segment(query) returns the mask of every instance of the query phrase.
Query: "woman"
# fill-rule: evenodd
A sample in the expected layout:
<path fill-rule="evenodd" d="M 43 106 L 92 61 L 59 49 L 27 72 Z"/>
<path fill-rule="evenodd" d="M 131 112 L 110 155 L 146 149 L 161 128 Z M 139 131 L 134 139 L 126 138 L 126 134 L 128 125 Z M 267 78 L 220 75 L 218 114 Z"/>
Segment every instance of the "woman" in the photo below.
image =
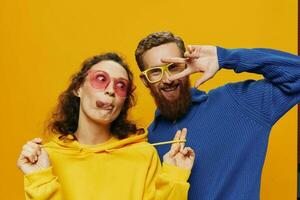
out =
<path fill-rule="evenodd" d="M 18 160 L 18 166 L 24 174 L 25 193 L 26 199 L 50 199 L 91 200 L 95 199 L 114 200 L 165 199 L 186 199 L 189 186 L 187 182 L 195 157 L 193 150 L 178 141 L 185 141 L 186 129 L 177 132 L 170 150 L 164 157 L 164 161 L 161 167 L 156 150 L 152 145 L 146 142 L 148 136 L 142 129 L 138 129 L 135 124 L 127 120 L 127 112 L 133 105 L 133 76 L 128 67 L 118 55 L 113 53 L 101 54 L 85 61 L 81 70 L 73 76 L 71 84 L 66 91 L 61 94 L 56 112 L 55 111 L 49 125 L 50 130 L 57 134 L 52 134 L 51 140 L 43 145 L 41 139 L 37 138 L 25 144 Z"/>

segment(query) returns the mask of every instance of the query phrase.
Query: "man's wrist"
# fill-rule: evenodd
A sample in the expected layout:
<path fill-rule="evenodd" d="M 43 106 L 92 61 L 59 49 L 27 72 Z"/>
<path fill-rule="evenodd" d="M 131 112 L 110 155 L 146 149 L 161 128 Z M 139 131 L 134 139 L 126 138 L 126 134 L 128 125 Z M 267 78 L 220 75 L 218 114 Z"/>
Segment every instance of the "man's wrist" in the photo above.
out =
<path fill-rule="evenodd" d="M 219 70 L 223 68 L 228 69 L 234 69 L 235 65 L 236 67 L 238 62 L 239 64 L 239 57 L 235 54 L 234 54 L 233 50 L 227 49 L 217 46 L 217 55 L 219 67 Z"/>

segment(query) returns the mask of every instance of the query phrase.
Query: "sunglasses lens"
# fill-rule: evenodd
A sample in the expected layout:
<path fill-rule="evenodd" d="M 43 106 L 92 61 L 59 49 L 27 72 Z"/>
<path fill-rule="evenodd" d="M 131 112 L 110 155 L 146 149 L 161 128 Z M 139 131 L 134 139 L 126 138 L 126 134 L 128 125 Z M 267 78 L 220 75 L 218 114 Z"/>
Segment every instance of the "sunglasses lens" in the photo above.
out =
<path fill-rule="evenodd" d="M 92 87 L 98 90 L 103 91 L 107 88 L 111 81 L 113 81 L 113 88 L 116 94 L 121 97 L 126 97 L 129 85 L 128 80 L 122 78 L 114 79 L 116 78 L 111 78 L 107 72 L 98 70 L 100 71 L 90 71 L 88 75 L 89 77 L 89 81 Z"/>
<path fill-rule="evenodd" d="M 114 81 L 114 90 L 118 96 L 122 97 L 126 97 L 127 96 L 128 86 L 128 82 L 127 80 L 119 79 L 118 81 L 118 79 Z"/>
<path fill-rule="evenodd" d="M 102 71 L 94 71 L 89 74 L 90 78 L 89 78 L 91 86 L 96 89 L 104 90 L 110 82 L 110 78 L 108 74 L 106 72 Z"/>

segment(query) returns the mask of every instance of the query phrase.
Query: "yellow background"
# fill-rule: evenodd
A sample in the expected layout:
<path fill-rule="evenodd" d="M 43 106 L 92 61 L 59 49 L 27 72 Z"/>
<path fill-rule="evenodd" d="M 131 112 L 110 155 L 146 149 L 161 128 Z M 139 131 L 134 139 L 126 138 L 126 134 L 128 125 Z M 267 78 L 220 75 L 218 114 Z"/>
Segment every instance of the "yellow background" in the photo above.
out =
<path fill-rule="evenodd" d="M 246 1 L 236 0 L 216 1 L 184 0 L 120 1 L 108 1 L 94 0 L 76 1 L 0 0 L 0 82 L 1 90 L 0 107 L 0 150 L 1 154 L 0 169 L 0 200 L 23 199 L 22 173 L 16 168 L 16 160 L 24 142 L 42 134 L 45 119 L 49 116 L 57 101 L 57 96 L 65 89 L 69 82 L 70 75 L 77 71 L 81 63 L 84 59 L 95 54 L 108 51 L 116 51 L 122 54 L 131 66 L 137 78 L 138 72 L 134 59 L 134 50 L 139 40 L 148 34 L 155 31 L 168 30 L 180 35 L 188 44 L 208 44 L 217 45 L 229 48 L 240 47 L 266 47 L 284 50 L 293 53 L 297 54 L 297 0 L 256 0 Z M 261 196 L 261 200 L 295 200 L 296 193 L 296 108 L 294 108 L 279 121 L 274 128 L 271 135 L 267 158 L 263 172 Z M 142 126 L 147 126 L 153 116 L 154 104 L 147 90 L 143 87 L 141 82 L 136 78 L 138 101 L 137 107 L 133 110 L 132 117 Z M 205 91 L 231 81 L 236 81 L 251 78 L 260 78 L 256 75 L 244 74 L 236 74 L 231 71 L 222 70 L 213 79 L 200 87 Z"/>

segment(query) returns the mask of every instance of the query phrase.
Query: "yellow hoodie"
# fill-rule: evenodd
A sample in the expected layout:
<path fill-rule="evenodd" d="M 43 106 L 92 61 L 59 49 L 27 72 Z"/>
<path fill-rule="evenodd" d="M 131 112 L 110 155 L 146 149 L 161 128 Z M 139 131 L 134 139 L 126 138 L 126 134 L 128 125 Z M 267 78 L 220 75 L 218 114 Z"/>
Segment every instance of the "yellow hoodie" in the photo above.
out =
<path fill-rule="evenodd" d="M 43 146 L 48 153 L 52 166 L 42 170 L 25 175 L 24 181 L 25 187 L 25 195 L 27 200 L 94 200 L 183 200 L 187 199 L 189 186 L 188 180 L 190 174 L 190 170 L 183 169 L 164 163 L 161 165 L 158 155 L 155 149 L 151 144 L 147 143 L 147 134 L 135 135 L 125 139 L 119 140 L 113 137 L 107 142 L 97 145 L 83 145 L 74 140 L 71 135 L 62 140 L 56 136 Z"/>

